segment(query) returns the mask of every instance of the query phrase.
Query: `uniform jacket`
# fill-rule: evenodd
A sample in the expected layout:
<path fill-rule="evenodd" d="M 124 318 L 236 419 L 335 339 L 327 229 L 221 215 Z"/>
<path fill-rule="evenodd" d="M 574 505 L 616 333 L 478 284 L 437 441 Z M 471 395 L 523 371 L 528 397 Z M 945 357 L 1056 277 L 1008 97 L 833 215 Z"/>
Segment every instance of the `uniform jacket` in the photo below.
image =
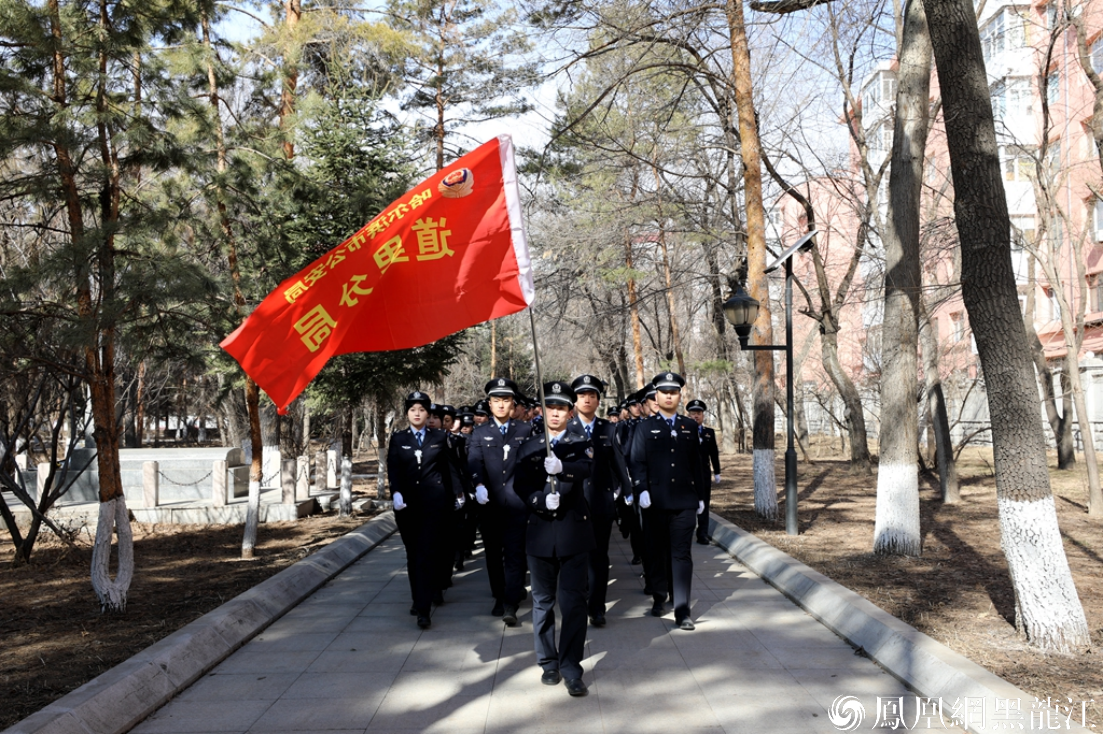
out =
<path fill-rule="evenodd" d="M 605 419 L 596 417 L 593 425 L 591 439 L 593 455 L 593 464 L 590 476 L 584 483 L 584 493 L 591 512 L 599 516 L 614 517 L 616 513 L 615 491 L 631 492 L 625 457 L 621 445 L 616 425 Z M 573 417 L 566 426 L 566 433 L 585 439 L 585 428 L 579 417 Z"/>
<path fill-rule="evenodd" d="M 653 508 L 664 510 L 696 509 L 698 502 L 706 500 L 708 487 L 704 479 L 696 421 L 681 415 L 676 415 L 673 429 L 661 415 L 657 414 L 642 421 L 634 428 L 629 467 L 637 502 L 641 491 L 648 489 Z"/>
<path fill-rule="evenodd" d="M 461 481 L 461 488 L 465 493 L 470 494 L 473 492 L 474 488 L 471 483 L 471 477 L 468 468 L 468 452 L 467 448 L 469 436 L 462 433 L 451 433 L 449 439 L 458 467 L 460 467 Z"/>
<path fill-rule="evenodd" d="M 594 549 L 595 541 L 584 491 L 584 483 L 591 476 L 592 460 L 589 454 L 591 442 L 582 435 L 569 434 L 565 432 L 552 450 L 563 464 L 563 470 L 556 478 L 556 486 L 561 498 L 561 504 L 555 512 L 547 510 L 546 499 L 550 489 L 543 463 L 547 453 L 544 435 L 530 437 L 522 447 L 518 460 L 516 480 L 514 486 L 516 493 L 531 513 L 526 530 L 526 553 L 534 556 L 562 558 Z"/>
<path fill-rule="evenodd" d="M 462 485 L 460 466 L 456 460 L 455 450 L 446 431 L 426 427 L 422 447 L 418 446 L 413 430 L 409 428 L 392 433 L 389 441 L 387 457 L 387 471 L 392 497 L 396 491 L 401 493 L 404 501 L 410 508 L 415 510 L 452 509 L 456 498 L 460 494 Z"/>
<path fill-rule="evenodd" d="M 720 474 L 721 470 L 719 460 L 719 448 L 714 428 L 699 425 L 699 442 L 703 469 L 703 473 L 709 474 L 710 464 L 712 467 L 712 474 Z M 707 475 L 706 479 L 707 483 L 709 478 Z"/>
<path fill-rule="evenodd" d="M 514 471 L 519 450 L 531 434 L 530 423 L 511 420 L 508 425 L 506 436 L 502 435 L 497 424 L 491 420 L 482 426 L 476 427 L 468 440 L 468 465 L 473 487 L 484 484 L 490 495 L 490 504 L 503 508 L 523 509 L 524 505 L 514 490 Z"/>

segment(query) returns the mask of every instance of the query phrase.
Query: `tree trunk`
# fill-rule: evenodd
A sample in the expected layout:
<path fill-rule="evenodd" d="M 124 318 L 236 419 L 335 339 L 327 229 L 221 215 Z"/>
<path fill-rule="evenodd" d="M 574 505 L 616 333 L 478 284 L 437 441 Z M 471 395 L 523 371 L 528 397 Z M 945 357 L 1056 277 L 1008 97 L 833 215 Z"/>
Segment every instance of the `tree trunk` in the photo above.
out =
<path fill-rule="evenodd" d="M 1065 378 L 1063 374 L 1063 410 L 1059 413 L 1054 385 L 1054 374 L 1046 359 L 1044 350 L 1034 325 L 1036 297 L 1036 272 L 1033 266 L 1028 269 L 1028 280 L 1026 292 L 1024 320 L 1027 338 L 1036 370 L 1044 408 L 1052 432 L 1055 438 L 1059 469 L 1070 469 L 1077 463 L 1072 430 L 1072 404 L 1069 391 L 1065 389 Z M 1036 235 L 1036 247 L 1045 234 L 1048 226 L 1044 218 L 1039 225 L 1039 231 Z"/>
<path fill-rule="evenodd" d="M 633 255 L 631 237 L 626 229 L 625 238 L 626 268 L 629 274 L 627 285 L 629 301 L 636 377 L 636 386 L 638 390 L 644 387 L 645 381 L 644 363 L 643 359 L 640 318 L 636 290 L 636 283 L 633 274 Z"/>
<path fill-rule="evenodd" d="M 1017 625 L 1037 647 L 1068 652 L 1085 649 L 1091 644 L 1088 627 L 1066 559 L 1050 486 L 1045 445 L 1031 360 L 1018 301 L 1010 250 L 1010 228 L 989 90 L 975 15 L 970 0 L 924 0 L 942 95 L 955 196 L 955 213 L 962 254 L 962 291 L 985 377 L 992 427 L 1001 539 L 1016 597 Z"/>
<path fill-rule="evenodd" d="M 960 501 L 960 492 L 950 432 L 950 427 L 938 361 L 938 345 L 932 325 L 926 310 L 922 310 L 923 318 L 923 325 L 920 332 L 928 411 L 931 416 L 931 426 L 934 437 L 936 460 L 940 482 L 942 502 L 950 504 Z M 920 307 L 924 309 L 923 300 Z"/>
<path fill-rule="evenodd" d="M 283 151 L 286 159 L 291 160 L 294 156 L 294 144 L 290 128 L 290 120 L 295 108 L 295 98 L 298 80 L 298 46 L 293 39 L 302 13 L 300 0 L 285 0 L 285 46 L 288 50 L 284 58 L 284 76 L 279 113 L 279 127 L 284 136 Z"/>
<path fill-rule="evenodd" d="M 384 408 L 384 402 L 377 397 L 375 404 L 374 436 L 376 441 L 378 466 L 377 481 L 377 500 L 386 500 L 387 496 L 386 487 L 387 480 L 386 471 L 387 464 L 386 459 L 387 447 Z"/>
<path fill-rule="evenodd" d="M 921 278 L 919 250 L 920 226 L 920 203 L 928 117 L 931 47 L 921 0 L 907 0 L 900 43 L 895 124 L 889 182 L 888 226 L 884 235 L 886 266 L 882 338 L 881 425 L 875 524 L 873 551 L 882 554 L 920 555 L 921 549 L 918 473 L 918 336 Z"/>
<path fill-rule="evenodd" d="M 850 435 L 850 465 L 853 472 L 869 475 L 873 461 L 869 452 L 867 431 L 863 406 L 859 392 L 839 361 L 838 350 L 837 333 L 834 328 L 827 328 L 821 335 L 821 353 L 822 365 L 837 390 L 844 405 L 845 417 Z M 826 318 L 821 324 L 829 322 Z"/>
<path fill-rule="evenodd" d="M 751 78 L 750 55 L 745 29 L 741 0 L 726 0 L 726 12 L 733 64 L 733 86 L 737 110 L 741 157 L 744 169 L 745 216 L 747 231 L 747 292 L 761 304 L 752 335 L 755 344 L 768 345 L 773 343 L 773 335 L 768 284 L 765 272 L 766 262 L 765 225 L 762 192 L 761 156 Z M 753 391 L 753 454 L 754 506 L 756 514 L 769 519 L 777 518 L 777 494 L 774 469 L 774 381 L 773 352 L 757 350 L 754 354 L 755 376 Z"/>

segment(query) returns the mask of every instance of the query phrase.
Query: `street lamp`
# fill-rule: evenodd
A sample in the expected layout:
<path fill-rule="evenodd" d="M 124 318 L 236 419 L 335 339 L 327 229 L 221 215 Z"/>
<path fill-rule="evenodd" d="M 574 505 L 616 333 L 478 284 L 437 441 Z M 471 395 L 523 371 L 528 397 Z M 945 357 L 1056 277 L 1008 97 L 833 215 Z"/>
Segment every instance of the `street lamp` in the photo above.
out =
<path fill-rule="evenodd" d="M 758 314 L 760 304 L 739 285 L 722 307 L 726 318 L 733 326 L 738 336 L 741 350 L 786 351 L 787 391 L 787 444 L 785 462 L 786 531 L 788 535 L 798 535 L 797 500 L 797 467 L 795 447 L 793 370 L 792 295 L 792 256 L 798 252 L 811 249 L 817 230 L 812 230 L 782 253 L 764 272 L 769 273 L 784 265 L 785 275 L 786 341 L 784 345 L 749 345 L 748 341 L 752 326 Z"/>

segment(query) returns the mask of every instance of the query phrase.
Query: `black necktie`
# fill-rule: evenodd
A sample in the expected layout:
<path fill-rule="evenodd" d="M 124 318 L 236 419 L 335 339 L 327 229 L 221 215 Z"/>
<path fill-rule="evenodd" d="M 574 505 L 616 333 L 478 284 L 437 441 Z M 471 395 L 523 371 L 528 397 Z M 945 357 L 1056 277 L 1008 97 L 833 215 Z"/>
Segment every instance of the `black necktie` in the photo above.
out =
<path fill-rule="evenodd" d="M 507 431 L 508 425 L 509 424 L 503 424 L 498 427 L 502 436 L 505 436 Z"/>
<path fill-rule="evenodd" d="M 592 435 L 592 430 L 593 424 L 589 424 L 585 426 L 585 431 L 587 439 L 590 439 Z"/>
<path fill-rule="evenodd" d="M 418 430 L 415 434 L 416 440 L 419 447 L 423 446 L 423 438 L 422 431 Z"/>

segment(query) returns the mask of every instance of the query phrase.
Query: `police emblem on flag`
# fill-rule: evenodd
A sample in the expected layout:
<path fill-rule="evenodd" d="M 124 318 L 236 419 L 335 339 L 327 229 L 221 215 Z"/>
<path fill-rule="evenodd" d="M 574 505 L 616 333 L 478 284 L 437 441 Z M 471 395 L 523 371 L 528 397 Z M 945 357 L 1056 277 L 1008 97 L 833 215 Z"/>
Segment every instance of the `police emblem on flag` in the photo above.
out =
<path fill-rule="evenodd" d="M 438 185 L 438 189 L 445 198 L 462 198 L 472 193 L 474 185 L 474 179 L 471 169 L 464 168 L 453 172 L 444 177 Z"/>

